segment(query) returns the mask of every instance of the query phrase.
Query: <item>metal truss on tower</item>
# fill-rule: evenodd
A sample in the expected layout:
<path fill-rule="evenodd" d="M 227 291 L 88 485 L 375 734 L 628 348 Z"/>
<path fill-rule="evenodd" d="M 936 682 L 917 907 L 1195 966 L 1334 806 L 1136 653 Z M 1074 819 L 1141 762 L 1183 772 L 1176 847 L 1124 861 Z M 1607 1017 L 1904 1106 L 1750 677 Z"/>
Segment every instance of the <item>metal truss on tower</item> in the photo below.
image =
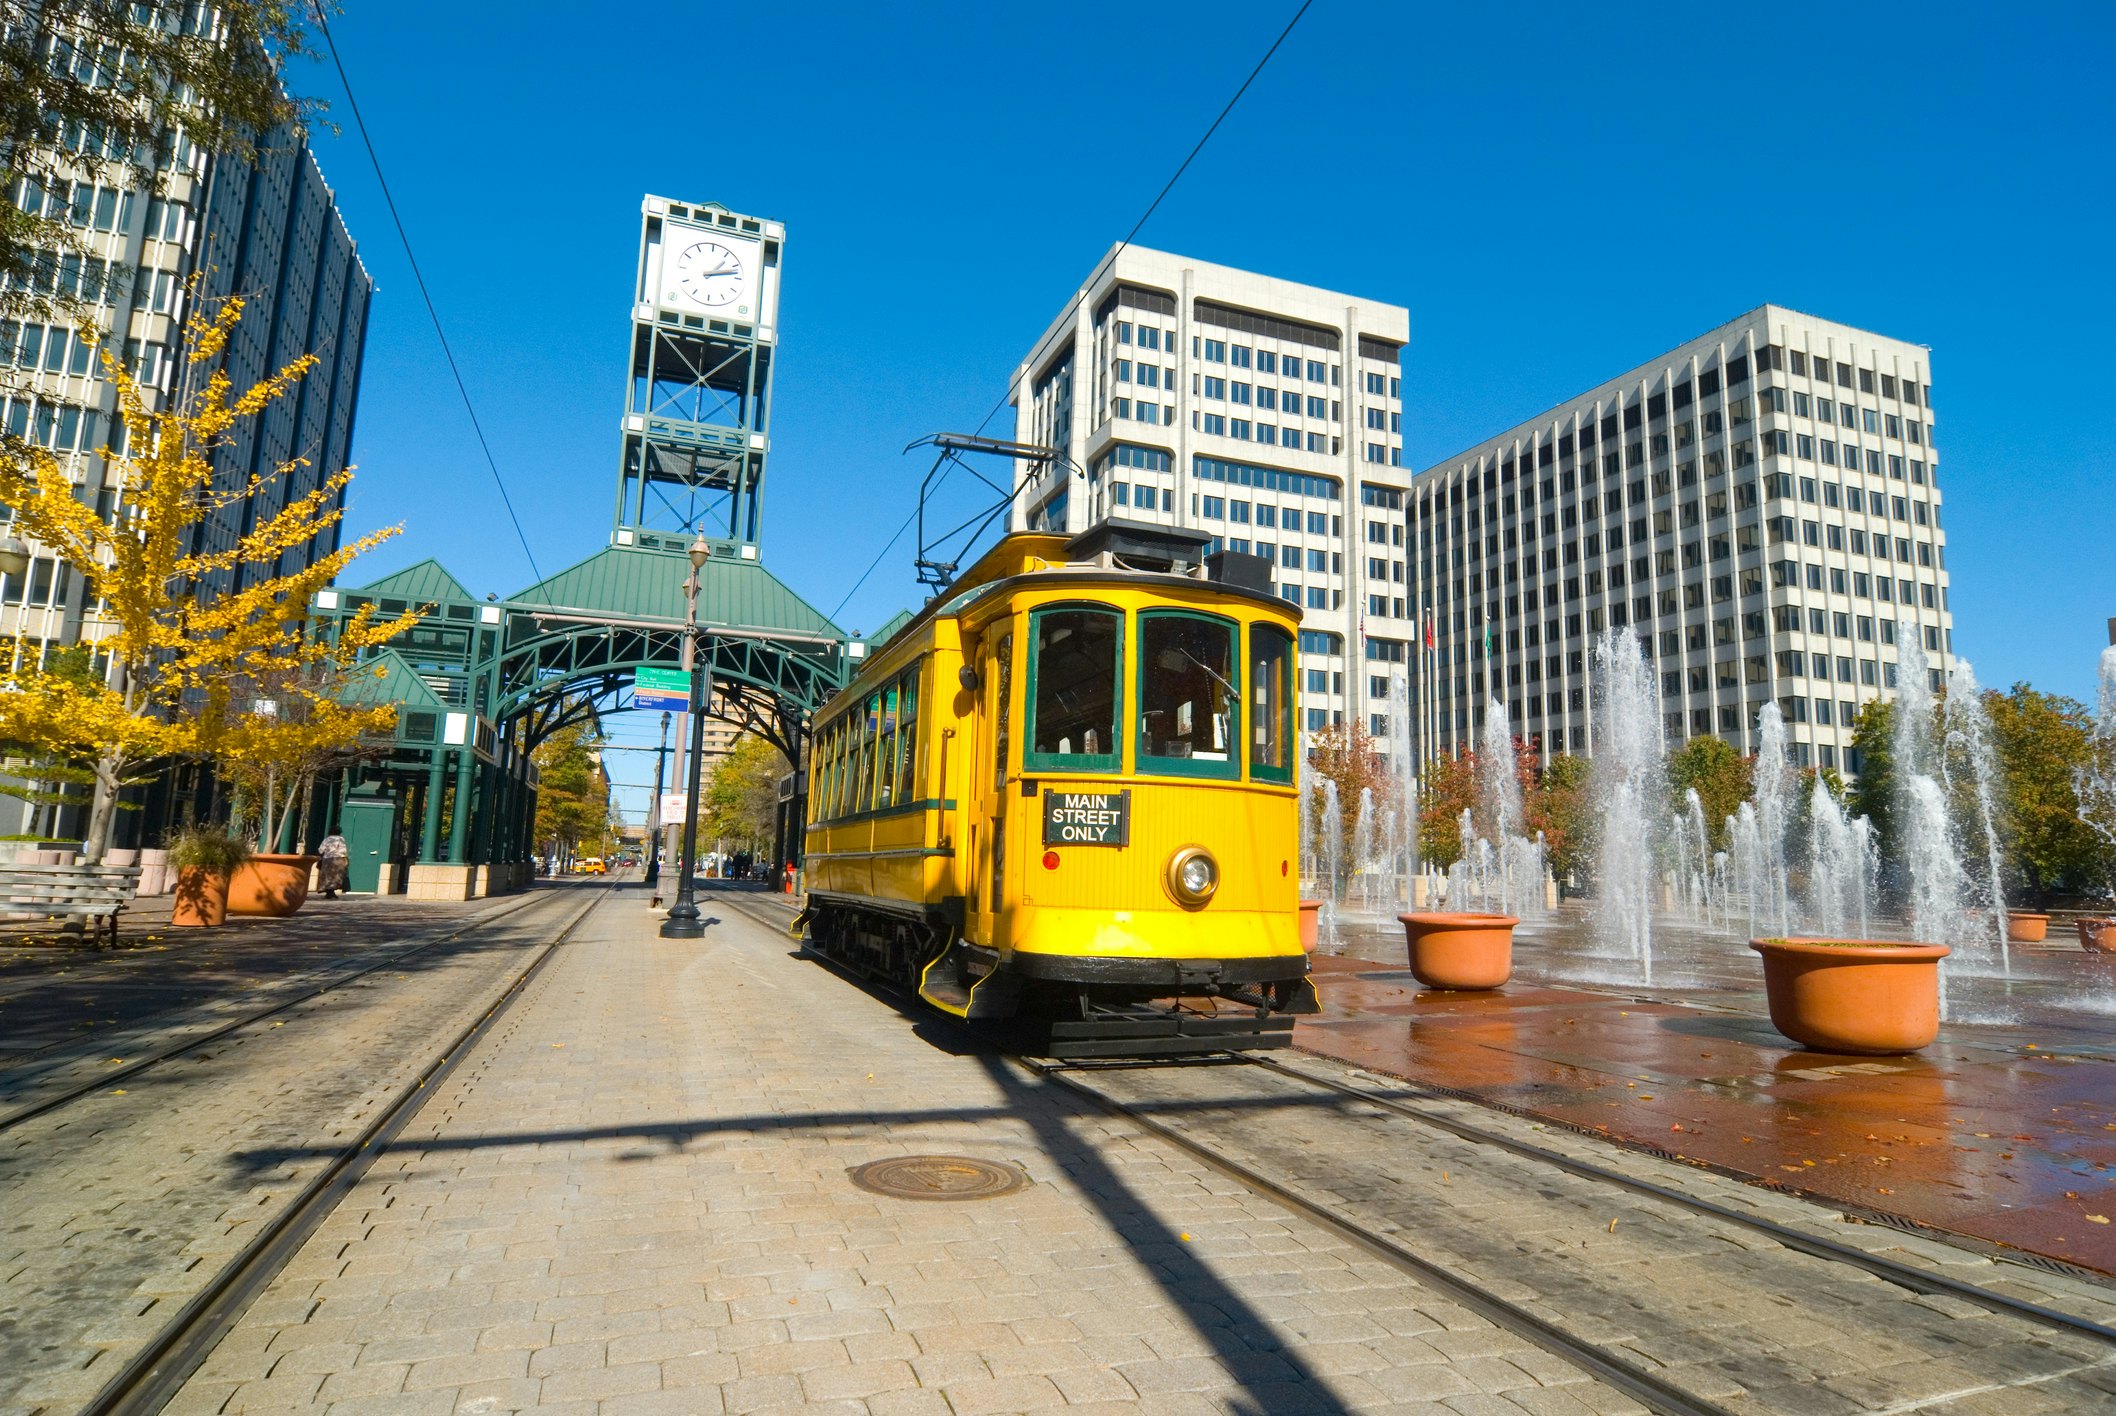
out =
<path fill-rule="evenodd" d="M 614 538 L 615 544 L 678 550 L 701 531 L 719 554 L 755 560 L 760 529 L 760 501 L 767 454 L 783 228 L 780 223 L 738 214 L 714 203 L 695 205 L 649 196 L 643 206 Z"/>

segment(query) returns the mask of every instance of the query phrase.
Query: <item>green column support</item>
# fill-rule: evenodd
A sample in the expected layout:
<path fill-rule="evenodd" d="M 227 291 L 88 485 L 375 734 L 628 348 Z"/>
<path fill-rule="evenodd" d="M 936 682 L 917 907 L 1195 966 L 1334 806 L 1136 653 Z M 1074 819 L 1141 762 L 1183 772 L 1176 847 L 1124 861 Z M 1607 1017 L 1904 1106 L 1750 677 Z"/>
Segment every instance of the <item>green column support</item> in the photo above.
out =
<path fill-rule="evenodd" d="M 445 751 L 437 747 L 429 750 L 429 756 L 422 827 L 418 858 L 421 863 L 436 863 L 442 860 L 441 847 L 441 810 L 445 779 L 444 774 Z"/>
<path fill-rule="evenodd" d="M 465 863 L 469 821 L 474 803 L 474 754 L 466 747 L 455 750 L 455 797 L 449 825 L 448 864 Z"/>

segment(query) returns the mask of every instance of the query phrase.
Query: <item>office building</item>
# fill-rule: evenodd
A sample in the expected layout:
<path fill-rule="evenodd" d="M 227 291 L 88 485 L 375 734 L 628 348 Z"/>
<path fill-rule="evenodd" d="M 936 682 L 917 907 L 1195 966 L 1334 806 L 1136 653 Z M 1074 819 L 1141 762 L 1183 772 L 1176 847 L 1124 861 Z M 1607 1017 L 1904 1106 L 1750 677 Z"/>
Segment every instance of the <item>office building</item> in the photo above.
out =
<path fill-rule="evenodd" d="M 256 164 L 206 152 L 179 138 L 157 190 L 76 183 L 65 193 L 28 188 L 7 194 L 17 205 L 66 214 L 86 241 L 90 253 L 51 264 L 65 293 L 87 302 L 105 340 L 137 374 L 152 405 L 166 408 L 184 392 L 185 319 L 231 294 L 245 300 L 244 316 L 222 359 L 238 390 L 306 354 L 317 355 L 318 366 L 262 416 L 237 426 L 233 443 L 215 452 L 217 483 L 232 490 L 287 460 L 306 459 L 307 466 L 224 509 L 199 529 L 196 550 L 226 549 L 263 519 L 340 472 L 347 464 L 373 285 L 304 137 L 283 129 L 263 140 Z M 117 394 L 96 352 L 68 320 L 0 325 L 0 426 L 47 447 L 107 517 L 119 494 L 101 451 L 116 437 Z M 33 545 L 26 573 L 0 581 L 0 630 L 18 657 L 99 637 L 94 603 L 71 570 Z M 0 802 L 0 831 L 58 833 L 78 826 L 47 808 L 37 817 Z M 251 576 L 292 573 L 339 544 L 334 527 L 309 546 L 290 548 L 274 566 L 248 569 Z M 242 567 L 203 587 L 209 595 L 242 588 Z"/>
<path fill-rule="evenodd" d="M 1402 465 L 1400 351 L 1409 336 L 1406 309 L 1152 250 L 1126 246 L 1105 259 L 1021 360 L 1011 385 L 1018 441 L 1059 450 L 1064 462 L 1018 470 L 1012 525 L 1076 533 L 1114 517 L 1208 532 L 1220 547 L 1270 558 L 1278 594 L 1303 608 L 1303 723 L 1309 730 L 1365 716 L 1376 703 L 1371 658 L 1402 661 L 1411 631 L 1403 506 L 1410 475 Z"/>
<path fill-rule="evenodd" d="M 1414 686 L 1424 754 L 1453 754 L 1473 745 L 1491 699 L 1504 700 L 1514 729 L 1545 752 L 1590 752 L 1596 742 L 1589 648 L 1602 632 L 1630 626 L 1640 638 L 1658 682 L 1668 743 L 1716 733 L 1745 754 L 1756 752 L 1758 712 L 1774 700 L 1784 715 L 1795 762 L 1856 772 L 1852 718 L 1863 704 L 1892 695 L 1900 635 L 1916 635 L 1939 676 L 1953 657 L 1929 349 L 1767 304 L 1416 475 L 1409 514 L 1422 623 Z"/>

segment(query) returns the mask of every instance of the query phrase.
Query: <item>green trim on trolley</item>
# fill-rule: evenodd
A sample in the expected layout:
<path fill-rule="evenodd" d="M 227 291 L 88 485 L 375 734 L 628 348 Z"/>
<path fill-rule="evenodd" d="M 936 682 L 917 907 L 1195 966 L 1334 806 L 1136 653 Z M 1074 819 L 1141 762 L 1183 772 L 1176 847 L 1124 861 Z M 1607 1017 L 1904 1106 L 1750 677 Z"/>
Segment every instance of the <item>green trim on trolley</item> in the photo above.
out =
<path fill-rule="evenodd" d="M 1024 707 L 1023 773 L 1067 772 L 1109 774 L 1120 772 L 1125 720 L 1122 671 L 1126 646 L 1127 611 L 1119 607 L 1096 601 L 1066 601 L 1037 606 L 1030 612 L 1029 647 Z M 1065 754 L 1033 751 L 1037 728 L 1036 716 L 1037 694 L 1041 655 L 1039 646 L 1042 621 L 1049 615 L 1058 613 L 1096 613 L 1115 620 L 1116 626 L 1111 682 L 1113 694 L 1112 752 Z"/>
<path fill-rule="evenodd" d="M 954 798 L 940 799 L 926 798 L 845 815 L 809 823 L 807 830 L 814 831 L 890 817 L 905 816 L 936 810 L 956 810 L 958 803 Z"/>
<path fill-rule="evenodd" d="M 1244 776 L 1245 756 L 1241 739 L 1245 705 L 1242 701 L 1241 621 L 1222 615 L 1190 609 L 1147 609 L 1138 611 L 1139 672 L 1135 681 L 1136 729 L 1134 744 L 1135 773 L 1239 782 Z M 1190 619 L 1224 629 L 1230 636 L 1229 682 L 1233 685 L 1226 761 L 1165 757 L 1144 751 L 1146 679 L 1151 667 L 1145 659 L 1149 623 L 1156 620 Z"/>

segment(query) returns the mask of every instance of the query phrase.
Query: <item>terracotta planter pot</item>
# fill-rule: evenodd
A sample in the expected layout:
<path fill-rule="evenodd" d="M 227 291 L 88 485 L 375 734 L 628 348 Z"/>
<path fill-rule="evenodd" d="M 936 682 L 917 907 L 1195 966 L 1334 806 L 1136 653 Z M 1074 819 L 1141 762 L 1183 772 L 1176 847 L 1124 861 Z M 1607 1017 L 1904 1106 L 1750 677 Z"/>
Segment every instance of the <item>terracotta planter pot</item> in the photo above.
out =
<path fill-rule="evenodd" d="M 2090 952 L 2109 954 L 2116 954 L 2116 918 L 2082 918 L 2076 922 L 2082 948 Z"/>
<path fill-rule="evenodd" d="M 233 871 L 228 886 L 228 913 L 239 916 L 283 917 L 295 913 L 306 901 L 312 868 L 318 859 L 315 855 L 258 854 Z"/>
<path fill-rule="evenodd" d="M 1511 938 L 1517 917 L 1478 913 L 1416 913 L 1398 915 L 1406 931 L 1410 970 L 1418 981 L 1433 989 L 1480 990 L 1497 988 L 1508 981 L 1511 971 Z"/>
<path fill-rule="evenodd" d="M 1952 951 L 1938 944 L 1893 945 L 1868 941 L 1751 940 L 1749 945 L 1762 955 L 1771 1022 L 1784 1036 L 1813 1050 L 1842 1054 L 1891 1055 L 1912 1052 L 1934 1041 L 1938 1030 L 1938 961 Z"/>
<path fill-rule="evenodd" d="M 1304 952 L 1313 953 L 1317 943 L 1319 927 L 1319 916 L 1322 900 L 1299 900 L 1299 937 Z"/>
<path fill-rule="evenodd" d="M 2044 913 L 2014 912 L 2008 914 L 2008 938 L 2010 942 L 2039 943 L 2046 939 L 2050 916 Z"/>
<path fill-rule="evenodd" d="M 202 867 L 182 867 L 177 870 L 171 922 L 174 926 L 218 926 L 225 923 L 230 882 L 228 873 L 208 870 Z"/>

